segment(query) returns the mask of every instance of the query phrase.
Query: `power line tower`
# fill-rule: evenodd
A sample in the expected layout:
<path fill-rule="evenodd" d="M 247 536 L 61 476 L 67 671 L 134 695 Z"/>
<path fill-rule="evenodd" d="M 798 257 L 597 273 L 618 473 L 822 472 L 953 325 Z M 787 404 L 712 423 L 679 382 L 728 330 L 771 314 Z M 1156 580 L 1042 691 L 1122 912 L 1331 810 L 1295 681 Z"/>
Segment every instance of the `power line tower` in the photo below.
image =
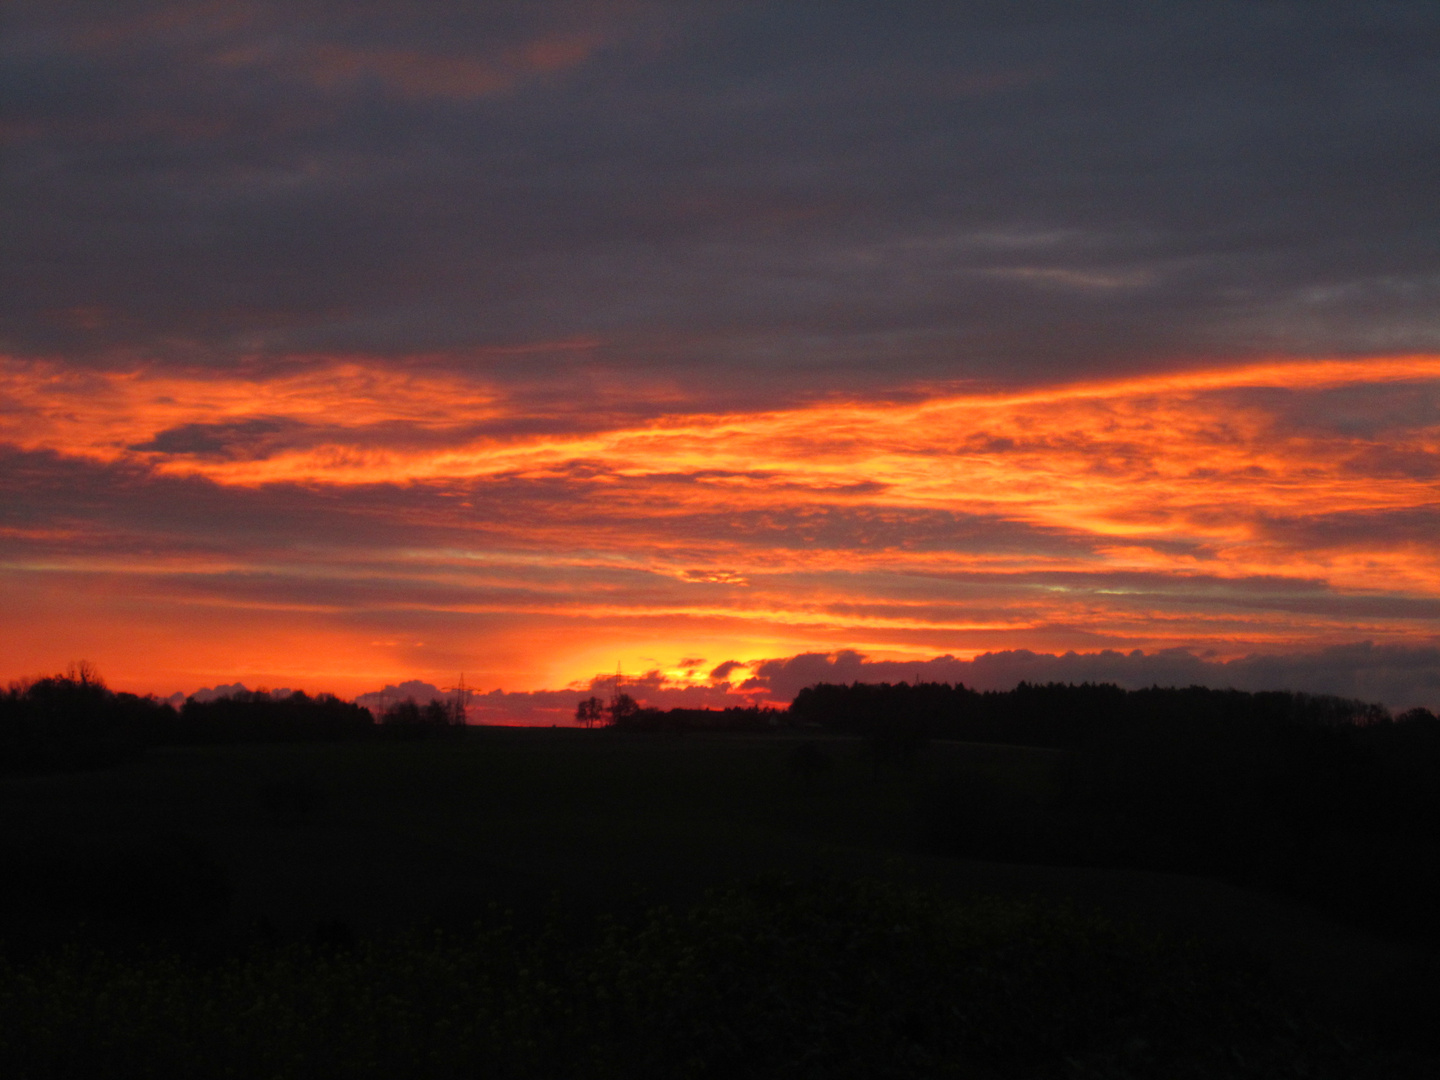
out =
<path fill-rule="evenodd" d="M 618 704 L 622 693 L 621 688 L 623 680 L 621 662 L 617 660 L 616 673 L 611 696 L 611 707 L 613 712 L 614 706 Z"/>
<path fill-rule="evenodd" d="M 463 671 L 456 685 L 445 692 L 451 694 L 450 707 L 452 722 L 461 725 L 467 724 L 468 714 L 468 704 L 475 691 L 466 686 Z"/>

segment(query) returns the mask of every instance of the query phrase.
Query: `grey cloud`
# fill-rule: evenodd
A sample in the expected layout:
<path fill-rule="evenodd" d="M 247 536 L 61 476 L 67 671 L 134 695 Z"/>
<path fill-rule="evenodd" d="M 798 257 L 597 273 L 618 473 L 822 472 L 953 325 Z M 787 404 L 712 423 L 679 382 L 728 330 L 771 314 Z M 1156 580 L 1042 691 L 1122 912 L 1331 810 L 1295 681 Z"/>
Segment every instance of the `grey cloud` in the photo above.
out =
<path fill-rule="evenodd" d="M 303 429 L 304 425 L 283 419 L 252 418 L 243 421 L 204 423 L 193 423 L 161 431 L 148 441 L 130 446 L 131 450 L 219 459 L 260 458 L 267 456 L 279 441 L 275 436 Z"/>
<path fill-rule="evenodd" d="M 87 536 L 112 545 L 117 534 L 164 536 L 166 548 L 217 546 L 230 549 L 254 544 L 273 549 L 293 545 L 451 547 L 462 550 L 534 545 L 529 536 L 538 523 L 545 525 L 544 545 L 555 543 L 554 529 L 563 528 L 578 540 L 602 527 L 641 545 L 657 532 L 671 544 L 688 543 L 697 560 L 732 546 L 925 551 L 1003 551 L 1056 554 L 1089 552 L 1092 540 L 1006 520 L 952 512 L 828 506 L 736 512 L 725 510 L 679 513 L 663 482 L 587 472 L 583 464 L 549 480 L 509 477 L 458 483 L 360 486 L 321 493 L 305 486 L 276 484 L 258 490 L 227 488 L 198 479 L 155 476 L 134 464 L 100 465 L 0 445 L 0 519 L 16 525 L 85 522 Z M 289 428 L 273 435 L 245 424 L 191 425 L 162 434 L 145 447 L 151 452 L 264 453 L 268 438 L 301 441 L 318 436 L 317 429 Z M 676 475 L 670 482 L 685 487 L 704 480 Z M 720 584 L 735 579 L 706 571 L 701 574 Z"/>
<path fill-rule="evenodd" d="M 1393 384 L 1355 384 L 1326 388 L 1249 387 L 1215 393 L 1214 400 L 1237 408 L 1258 407 L 1271 416 L 1277 434 L 1331 439 L 1348 437 L 1366 440 L 1383 440 L 1397 432 L 1411 433 L 1429 426 L 1440 411 L 1440 386 L 1431 381 L 1410 382 L 1401 394 Z"/>
<path fill-rule="evenodd" d="M 588 333 L 604 345 L 549 362 L 686 373 L 698 391 L 724 388 L 742 368 L 795 394 L 916 377 L 1033 376 L 1169 362 L 1195 356 L 1440 348 L 1436 241 L 1440 236 L 1440 17 L 1430 2 L 1217 4 L 1205 0 L 1149 10 L 1040 3 L 917 8 L 889 5 L 565 6 L 236 6 L 237 18 L 146 19 L 146 7 L 101 17 L 82 5 L 19 5 L 10 19 L 6 248 L 0 340 L 14 351 L 199 358 L 343 349 L 386 354 L 450 351 Z M 390 50 L 446 63 L 497 63 L 533 41 L 603 36 L 587 60 L 491 94 L 409 93 Z M 325 80 L 304 66 L 319 48 L 345 50 L 352 75 Z M 488 359 L 506 377 L 524 378 L 525 361 Z"/>
<path fill-rule="evenodd" d="M 1266 514 L 1256 516 L 1255 523 L 1265 537 L 1299 548 L 1318 550 L 1361 544 L 1382 549 L 1388 546 L 1399 548 L 1411 545 L 1429 546 L 1440 532 L 1440 506 L 1416 506 L 1392 511 L 1383 510 L 1284 517 Z"/>
<path fill-rule="evenodd" d="M 717 666 L 708 675 L 713 681 L 721 682 L 729 679 L 732 674 L 739 670 L 744 669 L 747 665 L 737 661 L 732 660 L 724 662 Z"/>
<path fill-rule="evenodd" d="M 422 704 L 434 700 L 444 700 L 449 696 L 445 690 L 425 681 L 412 679 L 396 684 L 388 684 L 381 690 L 359 694 L 353 700 L 357 703 L 371 710 L 374 715 L 380 716 L 387 705 L 408 699 L 413 699 Z"/>
<path fill-rule="evenodd" d="M 805 654 L 763 662 L 755 668 L 754 689 L 763 688 L 776 698 L 790 700 L 802 687 L 818 683 L 929 681 L 960 683 L 981 690 L 1009 690 L 1022 680 L 1034 683 L 1110 682 L 1129 688 L 1195 685 L 1253 691 L 1288 690 L 1330 694 L 1382 703 L 1398 710 L 1417 706 L 1434 709 L 1440 702 L 1440 645 L 1379 645 L 1363 642 L 1307 651 L 1253 655 L 1229 661 L 1210 660 L 1189 650 L 1069 652 L 1059 655 L 1020 650 L 985 653 L 967 662 L 948 655 L 916 662 L 872 661 L 856 650 Z"/>
<path fill-rule="evenodd" d="M 182 707 L 188 697 L 201 702 L 208 702 L 223 697 L 234 696 L 235 694 L 248 692 L 249 688 L 243 683 L 237 682 L 198 689 L 190 693 L 177 692 L 164 699 L 177 708 Z M 282 688 L 263 688 L 274 697 L 285 697 L 295 692 L 287 687 Z"/>

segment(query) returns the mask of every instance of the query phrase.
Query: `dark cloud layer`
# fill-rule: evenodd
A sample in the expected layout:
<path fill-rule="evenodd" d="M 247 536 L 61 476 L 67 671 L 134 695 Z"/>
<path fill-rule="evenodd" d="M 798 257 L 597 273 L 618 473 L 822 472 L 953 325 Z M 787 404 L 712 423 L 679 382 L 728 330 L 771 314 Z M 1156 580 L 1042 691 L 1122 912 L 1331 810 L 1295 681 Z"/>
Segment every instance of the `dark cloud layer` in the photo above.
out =
<path fill-rule="evenodd" d="M 1424 350 L 1439 348 L 1440 12 L 1433 3 L 1234 3 L 1198 0 L 1163 4 L 601 4 L 10 4 L 3 47 L 5 264 L 0 299 L 0 345 L 18 353 L 229 361 L 339 350 L 391 355 L 431 352 L 519 379 L 585 366 L 674 375 L 722 391 L 738 368 L 762 372 L 792 392 L 898 378 L 1034 377 L 1213 355 Z M 484 353 L 485 348 L 580 337 L 593 347 L 523 355 Z"/>

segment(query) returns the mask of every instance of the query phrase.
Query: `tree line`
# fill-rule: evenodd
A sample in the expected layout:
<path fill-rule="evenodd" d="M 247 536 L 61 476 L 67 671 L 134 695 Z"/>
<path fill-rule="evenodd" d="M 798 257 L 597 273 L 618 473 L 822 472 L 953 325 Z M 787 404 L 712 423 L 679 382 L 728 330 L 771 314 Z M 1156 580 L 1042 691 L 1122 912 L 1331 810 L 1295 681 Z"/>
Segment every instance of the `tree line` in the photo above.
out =
<path fill-rule="evenodd" d="M 788 710 L 791 723 L 837 732 L 898 741 L 923 741 L 934 738 L 1072 749 L 1152 724 L 1228 725 L 1240 729 L 1287 722 L 1311 726 L 1364 726 L 1392 718 L 1384 706 L 1332 696 L 1283 691 L 1256 693 L 1200 687 L 1127 690 L 1113 684 L 1019 684 L 1012 690 L 982 692 L 954 683 L 817 684 L 800 690 Z"/>
<path fill-rule="evenodd" d="M 618 731 L 647 732 L 724 731 L 731 732 L 756 732 L 774 730 L 782 724 L 785 714 L 774 708 L 756 706 L 716 709 L 675 708 L 664 710 L 640 705 L 634 698 L 616 687 L 608 701 L 593 695 L 579 702 L 575 715 L 577 723 L 587 728 L 602 727 Z"/>
<path fill-rule="evenodd" d="M 377 720 L 372 711 L 329 694 L 272 694 L 263 690 L 239 692 L 204 701 L 190 697 L 178 709 L 168 702 L 109 689 L 92 666 L 81 663 L 60 674 L 14 683 L 0 693 L 0 773 L 32 774 L 109 766 L 153 747 L 338 741 L 373 737 L 410 740 L 454 733 L 464 724 L 463 706 L 454 701 L 434 701 L 421 705 L 411 698 L 389 704 Z"/>

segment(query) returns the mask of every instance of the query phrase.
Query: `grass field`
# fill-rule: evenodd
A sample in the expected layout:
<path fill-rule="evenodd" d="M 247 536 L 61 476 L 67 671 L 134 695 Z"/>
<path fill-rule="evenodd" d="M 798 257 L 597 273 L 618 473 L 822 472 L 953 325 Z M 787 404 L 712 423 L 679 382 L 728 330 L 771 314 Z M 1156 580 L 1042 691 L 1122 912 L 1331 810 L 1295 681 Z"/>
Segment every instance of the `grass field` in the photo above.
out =
<path fill-rule="evenodd" d="M 982 894 L 1066 901 L 1122 921 L 1208 938 L 1258 955 L 1286 984 L 1342 1012 L 1363 1007 L 1412 960 L 1404 947 L 1377 941 L 1280 900 L 1209 881 L 1135 871 L 1005 865 L 929 857 L 918 848 L 926 792 L 980 778 L 1024 798 L 1042 794 L 1057 753 L 1033 748 L 941 743 L 930 746 L 912 768 L 874 772 L 858 740 L 782 736 L 622 735 L 604 731 L 475 729 L 457 741 L 164 749 L 108 771 L 0 780 L 0 844 L 12 849 L 42 837 L 115 850 L 179 832 L 196 839 L 234 886 L 222 931 L 241 935 L 260 925 L 283 940 L 302 940 L 319 925 L 342 925 L 365 937 L 427 924 L 462 925 L 493 901 L 514 909 L 522 920 L 554 903 L 574 912 L 634 913 L 658 901 L 680 906 L 698 900 L 706 889 L 766 874 L 886 879 L 921 885 L 955 897 Z M 801 740 L 820 745 L 826 765 L 811 775 L 796 775 L 787 763 Z"/>

